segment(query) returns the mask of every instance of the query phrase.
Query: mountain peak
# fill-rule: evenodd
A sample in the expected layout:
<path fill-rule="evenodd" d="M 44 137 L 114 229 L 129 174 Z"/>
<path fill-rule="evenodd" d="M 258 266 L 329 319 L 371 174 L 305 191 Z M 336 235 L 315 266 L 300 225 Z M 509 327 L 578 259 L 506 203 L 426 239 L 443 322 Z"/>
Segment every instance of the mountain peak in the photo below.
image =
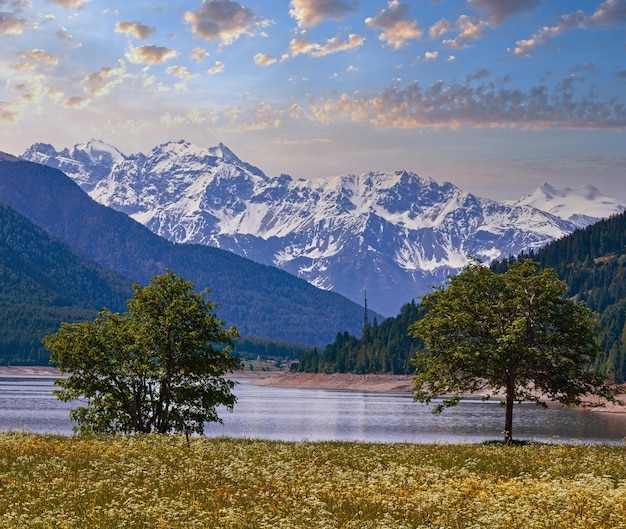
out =
<path fill-rule="evenodd" d="M 626 210 L 626 206 L 614 198 L 606 196 L 594 186 L 589 184 L 575 188 L 568 187 L 559 189 L 548 183 L 545 183 L 529 194 L 516 201 L 506 201 L 506 205 L 519 206 L 531 206 L 571 222 L 582 228 L 601 219 Z"/>
<path fill-rule="evenodd" d="M 213 155 L 224 160 L 224 161 L 232 163 L 241 163 L 241 160 L 226 146 L 220 142 L 218 146 L 209 148 L 208 151 Z"/>
<path fill-rule="evenodd" d="M 122 162 L 127 158 L 117 148 L 100 140 L 92 139 L 85 143 L 77 144 L 74 147 L 74 152 L 81 152 L 87 155 L 90 160 L 94 163 L 99 163 L 106 160 L 113 164 Z"/>

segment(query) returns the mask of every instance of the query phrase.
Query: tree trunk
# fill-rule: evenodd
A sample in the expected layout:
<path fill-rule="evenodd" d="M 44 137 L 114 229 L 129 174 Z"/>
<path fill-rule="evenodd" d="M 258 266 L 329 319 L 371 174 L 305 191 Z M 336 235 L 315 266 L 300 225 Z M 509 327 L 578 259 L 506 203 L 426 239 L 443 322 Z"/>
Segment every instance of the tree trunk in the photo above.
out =
<path fill-rule="evenodd" d="M 513 387 L 511 383 L 507 384 L 506 399 L 506 412 L 505 419 L 504 440 L 505 444 L 511 443 L 513 439 L 512 429 L 513 423 L 513 407 L 515 399 L 515 392 Z"/>

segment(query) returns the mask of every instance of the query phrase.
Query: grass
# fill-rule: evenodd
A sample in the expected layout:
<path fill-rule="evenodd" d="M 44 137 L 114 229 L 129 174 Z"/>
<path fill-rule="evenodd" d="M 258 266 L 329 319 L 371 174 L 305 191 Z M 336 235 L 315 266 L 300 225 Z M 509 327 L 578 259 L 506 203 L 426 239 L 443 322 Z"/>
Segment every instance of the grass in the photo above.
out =
<path fill-rule="evenodd" d="M 613 446 L 576 446 L 529 444 L 510 446 L 494 444 L 472 445 L 427 445 L 324 442 L 314 443 L 195 437 L 188 448 L 184 438 L 173 436 L 122 436 L 83 438 L 10 432 L 0 434 L 0 527 L 5 528 L 338 528 L 516 528 L 611 529 L 626 528 L 626 447 Z"/>

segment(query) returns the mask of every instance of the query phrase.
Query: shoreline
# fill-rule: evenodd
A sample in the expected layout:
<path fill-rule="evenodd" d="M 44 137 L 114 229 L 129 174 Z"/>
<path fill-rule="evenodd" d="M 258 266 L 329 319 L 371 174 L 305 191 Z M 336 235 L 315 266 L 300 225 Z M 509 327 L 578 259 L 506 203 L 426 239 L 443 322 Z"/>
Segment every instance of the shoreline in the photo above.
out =
<path fill-rule="evenodd" d="M 323 373 L 305 373 L 286 371 L 254 371 L 242 370 L 230 374 L 228 378 L 244 379 L 246 384 L 257 386 L 348 391 L 395 393 L 411 394 L 414 375 L 364 374 L 338 373 L 329 374 Z M 0 376 L 61 376 L 58 368 L 51 366 L 0 366 Z M 626 413 L 626 405 L 619 405 L 608 403 L 604 406 L 597 406 L 598 400 L 593 398 L 577 408 L 583 411 L 611 413 Z M 556 401 L 552 405 L 559 405 Z M 482 396 L 478 394 L 473 397 Z"/>

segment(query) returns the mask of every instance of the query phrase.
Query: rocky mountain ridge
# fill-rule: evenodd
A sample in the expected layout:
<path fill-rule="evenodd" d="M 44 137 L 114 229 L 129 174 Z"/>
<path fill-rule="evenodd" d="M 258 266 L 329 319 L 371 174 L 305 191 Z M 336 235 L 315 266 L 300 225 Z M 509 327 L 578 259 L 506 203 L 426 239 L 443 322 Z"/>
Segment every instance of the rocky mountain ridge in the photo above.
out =
<path fill-rule="evenodd" d="M 264 264 L 277 266 L 321 288 L 338 292 L 359 303 L 367 296 L 370 308 L 384 315 L 395 315 L 402 304 L 428 291 L 430 285 L 437 284 L 466 264 L 469 256 L 479 257 L 486 262 L 540 247 L 575 230 L 580 225 L 527 203 L 506 204 L 473 195 L 447 182 L 441 184 L 407 171 L 352 174 L 307 180 L 284 175 L 269 178 L 259 169 L 241 160 L 223 144 L 206 149 L 184 141 L 164 143 L 146 154 L 124 155 L 115 147 L 94 140 L 59 152 L 47 144 L 35 144 L 25 152 L 22 158 L 61 169 L 84 189 L 95 201 L 127 214 L 164 238 L 179 243 L 197 243 L 228 250 Z"/>

